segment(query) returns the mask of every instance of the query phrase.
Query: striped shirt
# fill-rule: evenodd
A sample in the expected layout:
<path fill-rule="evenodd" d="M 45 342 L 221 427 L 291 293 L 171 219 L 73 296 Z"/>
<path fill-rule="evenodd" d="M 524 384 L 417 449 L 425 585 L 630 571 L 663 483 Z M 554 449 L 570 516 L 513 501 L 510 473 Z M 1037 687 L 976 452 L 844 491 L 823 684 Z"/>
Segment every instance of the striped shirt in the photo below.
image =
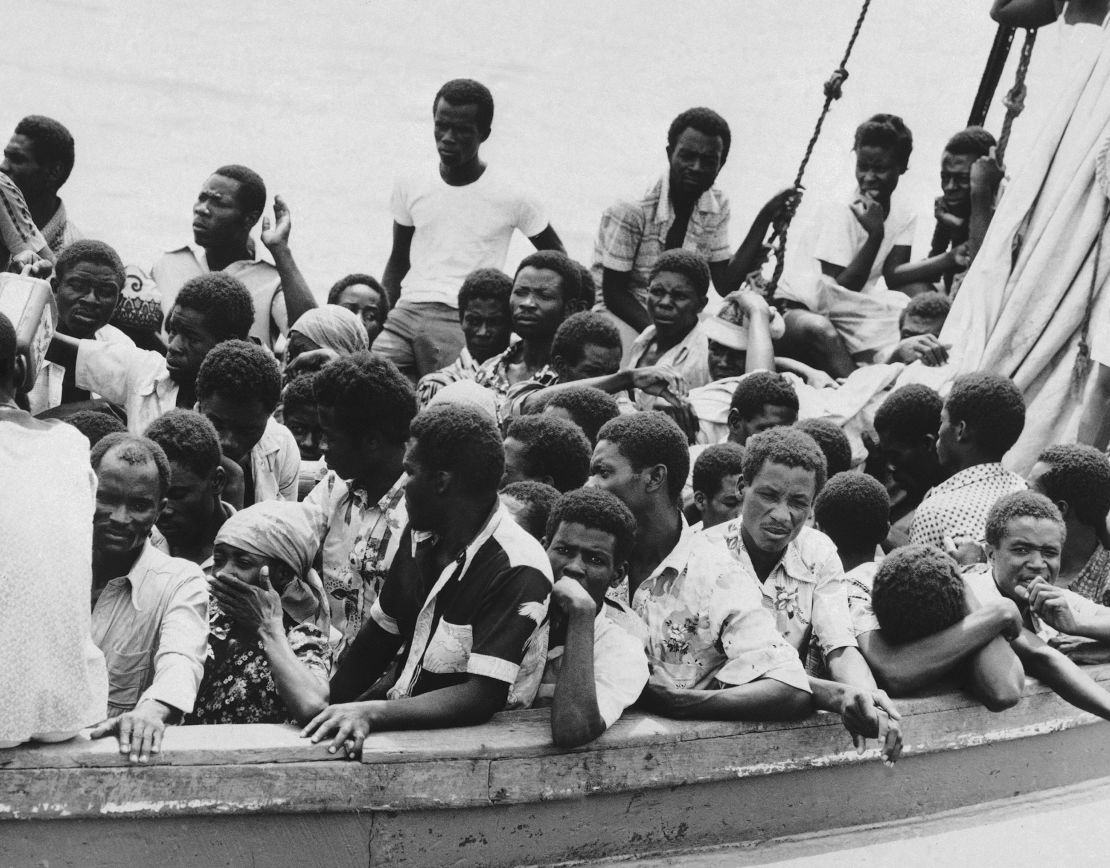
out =
<path fill-rule="evenodd" d="M 29 209 L 20 190 L 7 175 L 0 173 L 0 259 L 5 266 L 11 257 L 28 250 L 38 253 L 49 250 L 49 246 L 32 219 Z"/>

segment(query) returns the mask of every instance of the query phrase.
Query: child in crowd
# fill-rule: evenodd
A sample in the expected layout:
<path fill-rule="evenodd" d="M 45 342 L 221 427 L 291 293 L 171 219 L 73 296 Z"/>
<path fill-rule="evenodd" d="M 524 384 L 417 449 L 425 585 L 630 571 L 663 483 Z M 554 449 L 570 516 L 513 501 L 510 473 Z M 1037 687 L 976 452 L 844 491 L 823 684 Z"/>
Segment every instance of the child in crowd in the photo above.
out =
<path fill-rule="evenodd" d="M 563 495 L 555 505 L 548 520 L 545 542 L 554 580 L 552 595 L 552 622 L 547 662 L 537 695 L 536 705 L 552 704 L 551 725 L 553 741 L 559 747 L 575 747 L 595 739 L 615 723 L 622 713 L 637 700 L 650 676 L 641 638 L 622 628 L 628 616 L 611 618 L 608 613 L 618 605 L 606 598 L 606 592 L 623 579 L 636 532 L 635 520 L 629 510 L 613 495 L 594 489 L 582 489 Z"/>
<path fill-rule="evenodd" d="M 548 517 L 551 509 L 560 496 L 560 491 L 552 486 L 541 482 L 527 480 L 510 483 L 502 488 L 499 495 L 502 504 L 517 523 L 536 539 L 542 542 L 545 536 Z"/>
<path fill-rule="evenodd" d="M 695 531 L 710 528 L 739 516 L 743 494 L 742 467 L 744 449 L 737 444 L 728 442 L 709 446 L 694 462 L 692 474 L 693 500 L 694 506 L 701 520 L 690 528 Z"/>

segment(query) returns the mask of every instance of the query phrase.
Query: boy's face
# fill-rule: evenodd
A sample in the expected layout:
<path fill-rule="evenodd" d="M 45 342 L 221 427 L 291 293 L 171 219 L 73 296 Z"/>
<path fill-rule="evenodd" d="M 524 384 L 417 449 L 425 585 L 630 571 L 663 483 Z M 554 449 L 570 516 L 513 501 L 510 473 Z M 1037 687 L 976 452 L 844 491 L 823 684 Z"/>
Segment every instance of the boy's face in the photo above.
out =
<path fill-rule="evenodd" d="M 322 435 L 315 406 L 300 406 L 292 407 L 286 406 L 283 412 L 283 422 L 293 435 L 298 445 L 301 461 L 316 461 L 322 457 L 320 443 Z"/>
<path fill-rule="evenodd" d="M 563 522 L 559 526 L 546 547 L 555 583 L 564 578 L 572 578 L 581 584 L 600 608 L 609 587 L 620 581 L 623 575 L 623 564 L 617 564 L 615 555 L 616 539 L 613 534 L 575 522 Z"/>
<path fill-rule="evenodd" d="M 270 415 L 260 398 L 246 402 L 235 400 L 217 391 L 198 399 L 198 408 L 212 423 L 218 433 L 222 452 L 225 457 L 241 464 L 264 435 Z"/>
<path fill-rule="evenodd" d="M 744 530 L 762 552 L 769 554 L 783 551 L 799 534 L 811 512 L 816 490 L 815 471 L 766 461 L 745 491 L 741 512 Z"/>
<path fill-rule="evenodd" d="M 493 299 L 472 299 L 461 316 L 461 324 L 466 346 L 475 360 L 480 363 L 504 351 L 509 345 L 512 329 L 510 313 L 505 305 Z"/>
<path fill-rule="evenodd" d="M 1061 554 L 1065 536 L 1064 527 L 1050 519 L 1022 516 L 1009 521 L 997 548 L 988 544 L 987 549 L 997 587 L 1003 595 L 1021 603 L 1028 599 L 1027 585 L 1038 577 L 1050 583 L 1054 582 L 1059 574 Z"/>
<path fill-rule="evenodd" d="M 946 151 L 942 156 L 941 177 L 942 196 L 945 208 L 948 212 L 960 217 L 967 217 L 970 213 L 970 194 L 971 168 L 977 157 L 970 154 L 952 154 Z"/>
<path fill-rule="evenodd" d="M 700 295 L 688 279 L 683 275 L 674 272 L 660 271 L 648 286 L 648 309 L 657 330 L 669 333 L 685 335 L 696 325 L 700 311 L 704 308 L 707 300 L 705 296 Z"/>
<path fill-rule="evenodd" d="M 526 266 L 520 270 L 515 279 L 510 299 L 513 330 L 523 338 L 547 338 L 552 337 L 567 314 L 561 275 L 549 269 Z"/>
<path fill-rule="evenodd" d="M 166 322 L 166 329 L 168 340 L 166 359 L 168 373 L 175 383 L 186 384 L 193 382 L 206 355 L 219 342 L 205 315 L 190 308 L 177 305 L 172 308 Z"/>
<path fill-rule="evenodd" d="M 760 410 L 749 418 L 744 418 L 738 410 L 730 410 L 728 418 L 729 432 L 729 441 L 743 445 L 747 442 L 748 438 L 755 434 L 776 427 L 791 426 L 797 421 L 797 411 L 790 407 L 768 404 L 764 404 Z"/>
<path fill-rule="evenodd" d="M 694 497 L 695 504 L 702 518 L 704 530 L 736 518 L 740 515 L 743 500 L 742 495 L 743 486 L 741 474 L 730 474 L 722 477 L 717 491 L 711 496 L 703 492 L 695 492 Z"/>
<path fill-rule="evenodd" d="M 901 175 L 907 168 L 900 164 L 892 151 L 883 147 L 866 145 L 858 148 L 856 152 L 856 160 L 855 175 L 861 194 L 888 206 L 891 195 L 897 186 Z"/>

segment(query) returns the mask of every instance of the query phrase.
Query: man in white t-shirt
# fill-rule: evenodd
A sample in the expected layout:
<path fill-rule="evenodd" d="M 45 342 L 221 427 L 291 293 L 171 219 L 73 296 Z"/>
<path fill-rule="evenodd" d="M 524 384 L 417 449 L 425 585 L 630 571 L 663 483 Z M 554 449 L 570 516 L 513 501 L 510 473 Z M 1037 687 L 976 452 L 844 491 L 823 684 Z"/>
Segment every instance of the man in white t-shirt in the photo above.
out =
<path fill-rule="evenodd" d="M 565 250 L 538 202 L 496 171 L 489 171 L 479 156 L 480 145 L 490 136 L 494 105 L 492 95 L 484 85 L 468 79 L 449 80 L 438 92 L 433 103 L 434 133 L 440 160 L 436 177 L 424 172 L 398 179 L 392 195 L 393 246 L 382 281 L 394 305 L 372 349 L 390 359 L 412 380 L 452 363 L 465 342 L 457 316 L 457 293 L 468 273 L 482 267 L 503 268 L 514 229 L 519 229 L 539 249 Z"/>

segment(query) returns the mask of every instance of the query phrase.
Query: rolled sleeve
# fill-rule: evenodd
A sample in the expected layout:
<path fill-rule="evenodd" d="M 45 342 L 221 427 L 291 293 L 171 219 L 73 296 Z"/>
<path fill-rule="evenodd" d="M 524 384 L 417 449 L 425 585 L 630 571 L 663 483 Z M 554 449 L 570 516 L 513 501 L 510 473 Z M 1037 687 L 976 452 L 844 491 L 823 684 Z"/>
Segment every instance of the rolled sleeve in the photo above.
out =
<path fill-rule="evenodd" d="M 641 641 L 615 624 L 605 625 L 605 632 L 595 636 L 594 653 L 594 676 L 596 704 L 607 729 L 619 719 L 624 710 L 636 702 L 649 678 L 649 668 Z"/>
<path fill-rule="evenodd" d="M 153 382 L 165 368 L 165 360 L 160 354 L 123 343 L 109 343 L 83 338 L 79 342 L 75 372 L 76 387 L 93 392 L 114 403 L 125 405 L 128 397 L 140 382 L 146 381 Z"/>
<path fill-rule="evenodd" d="M 521 566 L 507 570 L 500 581 L 494 581 L 472 625 L 473 645 L 467 664 L 467 673 L 513 683 L 516 679 L 527 648 L 532 637 L 546 622 L 551 586 L 550 580 L 538 570 L 531 567 Z"/>
<path fill-rule="evenodd" d="M 159 645 L 154 660 L 155 673 L 152 683 L 140 698 L 160 701 L 185 713 L 192 711 L 204 669 L 208 634 L 208 593 L 204 576 L 198 573 L 189 577 L 174 593 L 164 614 L 159 633 Z"/>
<path fill-rule="evenodd" d="M 381 605 L 381 595 L 373 601 L 370 611 L 370 618 L 380 627 L 389 634 L 396 636 L 401 636 L 400 623 L 384 611 Z M 390 587 L 387 582 L 386 588 Z"/>
<path fill-rule="evenodd" d="M 836 649 L 844 647 L 858 647 L 849 606 L 847 585 L 840 560 L 833 547 L 830 552 L 813 566 L 817 584 L 813 592 L 812 614 L 813 632 L 822 653 L 826 656 Z"/>
<path fill-rule="evenodd" d="M 605 268 L 619 272 L 628 272 L 632 271 L 644 231 L 645 223 L 643 212 L 638 206 L 626 203 L 621 203 L 607 209 L 602 216 L 596 244 L 595 260 Z"/>

